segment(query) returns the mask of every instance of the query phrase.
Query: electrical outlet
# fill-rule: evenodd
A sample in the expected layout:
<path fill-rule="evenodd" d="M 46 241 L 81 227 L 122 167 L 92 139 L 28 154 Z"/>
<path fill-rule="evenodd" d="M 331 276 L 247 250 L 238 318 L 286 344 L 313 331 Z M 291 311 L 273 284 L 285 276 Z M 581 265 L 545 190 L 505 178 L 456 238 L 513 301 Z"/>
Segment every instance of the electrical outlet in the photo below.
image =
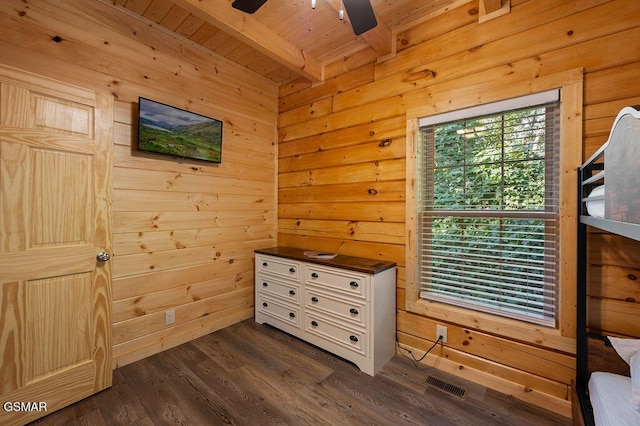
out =
<path fill-rule="evenodd" d="M 170 325 L 175 323 L 175 309 L 170 309 L 172 310 L 167 310 L 165 313 L 165 325 Z"/>
<path fill-rule="evenodd" d="M 442 340 L 441 338 L 440 342 L 445 343 L 447 343 L 448 336 L 448 332 L 447 327 L 440 325 L 436 325 L 436 338 L 437 338 L 442 335 Z"/>

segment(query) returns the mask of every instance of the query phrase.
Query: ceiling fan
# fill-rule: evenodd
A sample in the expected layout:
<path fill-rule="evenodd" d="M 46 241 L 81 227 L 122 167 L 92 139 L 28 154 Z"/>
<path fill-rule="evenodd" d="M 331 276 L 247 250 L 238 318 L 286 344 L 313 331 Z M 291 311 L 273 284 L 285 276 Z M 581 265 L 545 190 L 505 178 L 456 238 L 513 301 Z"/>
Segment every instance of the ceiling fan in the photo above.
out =
<path fill-rule="evenodd" d="M 347 12 L 348 16 L 355 34 L 359 35 L 377 26 L 377 22 L 370 0 L 341 0 Z M 234 0 L 231 6 L 246 13 L 253 14 L 268 0 Z"/>

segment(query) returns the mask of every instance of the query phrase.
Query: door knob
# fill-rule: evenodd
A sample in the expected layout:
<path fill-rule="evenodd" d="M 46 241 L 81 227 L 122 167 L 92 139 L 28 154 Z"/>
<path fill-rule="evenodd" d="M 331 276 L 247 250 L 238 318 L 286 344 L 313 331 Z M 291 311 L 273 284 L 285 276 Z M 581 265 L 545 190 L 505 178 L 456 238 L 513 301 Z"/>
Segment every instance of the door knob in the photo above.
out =
<path fill-rule="evenodd" d="M 98 254 L 97 252 L 96 258 L 98 261 L 105 262 L 109 260 L 110 258 L 110 257 L 109 253 L 105 252 L 99 252 Z"/>

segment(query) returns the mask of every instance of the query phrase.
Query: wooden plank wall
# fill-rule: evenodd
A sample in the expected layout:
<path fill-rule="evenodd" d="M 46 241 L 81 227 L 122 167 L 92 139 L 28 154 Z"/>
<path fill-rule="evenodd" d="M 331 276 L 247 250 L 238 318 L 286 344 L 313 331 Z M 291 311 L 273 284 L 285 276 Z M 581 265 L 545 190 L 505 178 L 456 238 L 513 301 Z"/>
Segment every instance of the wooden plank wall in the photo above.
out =
<path fill-rule="evenodd" d="M 424 351 L 435 339 L 435 320 L 405 311 L 405 145 L 407 104 L 422 95 L 422 102 L 437 105 L 455 97 L 468 96 L 481 101 L 483 94 L 469 89 L 478 83 L 519 74 L 531 79 L 577 68 L 584 68 L 584 126 L 583 155 L 585 159 L 602 144 L 620 107 L 640 103 L 640 3 L 632 0 L 599 1 L 565 0 L 512 0 L 510 14 L 478 24 L 478 2 L 470 2 L 421 25 L 397 34 L 397 57 L 377 64 L 373 52 L 362 52 L 326 67 L 327 82 L 313 86 L 299 80 L 279 88 L 278 244 L 395 261 L 399 266 L 397 289 L 399 343 Z M 455 325 L 455 316 L 448 328 L 450 346 L 426 362 L 569 416 L 569 387 L 575 371 L 573 355 Z M 593 236 L 590 241 L 592 282 L 603 282 L 601 293 L 590 287 L 592 318 L 602 318 L 597 327 L 637 336 L 639 287 L 631 278 L 639 274 L 638 244 L 605 236 Z M 627 283 L 620 288 L 620 279 Z"/>
<path fill-rule="evenodd" d="M 113 366 L 123 365 L 253 316 L 253 249 L 276 245 L 276 128 L 277 88 L 275 84 L 174 35 L 110 2 L 77 0 L 6 0 L 0 4 L 0 59 L 2 63 L 94 90 L 111 93 L 115 99 L 114 128 L 113 153 L 114 157 L 112 218 L 113 222 Z M 139 153 L 135 151 L 137 104 L 139 95 L 224 120 L 222 164 L 218 165 Z M 175 308 L 176 324 L 165 327 L 165 312 Z"/>

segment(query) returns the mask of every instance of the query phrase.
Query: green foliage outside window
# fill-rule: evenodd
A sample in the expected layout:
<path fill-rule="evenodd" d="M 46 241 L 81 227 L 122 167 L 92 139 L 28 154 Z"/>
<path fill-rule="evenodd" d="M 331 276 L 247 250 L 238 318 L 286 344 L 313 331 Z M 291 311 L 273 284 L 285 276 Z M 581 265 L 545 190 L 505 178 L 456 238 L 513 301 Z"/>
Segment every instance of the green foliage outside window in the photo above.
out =
<path fill-rule="evenodd" d="M 548 280 L 554 278 L 547 261 L 554 251 L 547 243 L 549 220 L 539 213 L 555 213 L 549 206 L 550 189 L 547 181 L 549 149 L 546 145 L 549 128 L 546 107 L 536 107 L 486 117 L 434 126 L 425 133 L 427 140 L 427 167 L 422 224 L 423 232 L 423 264 L 430 265 L 421 272 L 427 294 L 436 298 L 456 300 L 539 318 L 547 318 L 550 310 L 554 311 L 555 289 L 548 287 Z"/>

